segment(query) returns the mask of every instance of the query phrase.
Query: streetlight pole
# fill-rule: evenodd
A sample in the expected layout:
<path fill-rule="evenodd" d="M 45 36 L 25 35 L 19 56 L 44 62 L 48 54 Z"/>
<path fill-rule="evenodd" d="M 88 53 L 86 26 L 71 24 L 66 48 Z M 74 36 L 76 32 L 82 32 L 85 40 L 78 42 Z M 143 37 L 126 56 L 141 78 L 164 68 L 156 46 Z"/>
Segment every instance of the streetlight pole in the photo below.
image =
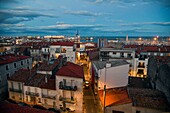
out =
<path fill-rule="evenodd" d="M 105 65 L 105 77 L 104 90 L 104 108 L 103 113 L 105 113 L 105 109 L 106 99 L 106 70 L 107 72 L 106 68 L 107 69 Z"/>

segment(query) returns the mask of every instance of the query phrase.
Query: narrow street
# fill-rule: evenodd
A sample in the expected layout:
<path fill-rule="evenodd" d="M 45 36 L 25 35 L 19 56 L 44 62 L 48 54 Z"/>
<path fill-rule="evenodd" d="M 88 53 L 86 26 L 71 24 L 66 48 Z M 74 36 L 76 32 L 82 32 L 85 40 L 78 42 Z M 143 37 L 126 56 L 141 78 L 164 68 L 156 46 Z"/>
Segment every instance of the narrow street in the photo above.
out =
<path fill-rule="evenodd" d="M 94 95 L 90 86 L 89 89 L 84 89 L 84 103 L 85 111 L 84 109 L 85 112 L 83 113 L 98 113 L 98 110 L 95 98 L 94 99 Z"/>

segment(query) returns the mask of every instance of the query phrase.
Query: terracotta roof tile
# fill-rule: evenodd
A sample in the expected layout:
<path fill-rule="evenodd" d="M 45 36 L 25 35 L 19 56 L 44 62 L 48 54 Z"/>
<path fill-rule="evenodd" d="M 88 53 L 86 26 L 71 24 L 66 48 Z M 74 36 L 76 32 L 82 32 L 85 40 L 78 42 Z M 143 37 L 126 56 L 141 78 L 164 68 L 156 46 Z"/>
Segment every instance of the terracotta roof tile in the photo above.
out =
<path fill-rule="evenodd" d="M 132 102 L 130 98 L 128 96 L 127 87 L 118 87 L 120 88 L 115 88 L 107 89 L 106 92 L 106 101 L 105 105 L 108 106 L 116 105 L 127 104 Z M 99 90 L 98 93 L 101 101 L 104 106 L 104 100 L 103 95 L 104 91 L 103 90 Z"/>
<path fill-rule="evenodd" d="M 0 65 L 8 64 L 14 62 L 22 60 L 29 58 L 31 57 L 27 56 L 17 55 L 11 54 L 7 54 L 5 55 L 0 55 Z"/>
<path fill-rule="evenodd" d="M 83 67 L 80 66 L 76 64 L 69 62 L 68 62 L 60 68 L 56 74 L 58 76 L 64 76 L 71 77 L 80 78 L 84 78 L 84 76 Z"/>
<path fill-rule="evenodd" d="M 19 82 L 21 82 L 25 83 L 31 76 L 35 75 L 36 71 L 34 70 L 20 69 L 16 72 L 16 73 L 11 76 L 8 80 Z"/>
<path fill-rule="evenodd" d="M 9 103 L 5 102 L 0 102 L 0 112 L 3 113 L 54 113 L 46 110 L 43 110 L 37 109 L 30 107 L 24 106 L 20 106 L 16 104 Z"/>
<path fill-rule="evenodd" d="M 40 88 L 47 89 L 56 90 L 55 81 L 55 79 L 49 79 L 48 77 L 47 83 L 43 80 L 41 83 Z"/>

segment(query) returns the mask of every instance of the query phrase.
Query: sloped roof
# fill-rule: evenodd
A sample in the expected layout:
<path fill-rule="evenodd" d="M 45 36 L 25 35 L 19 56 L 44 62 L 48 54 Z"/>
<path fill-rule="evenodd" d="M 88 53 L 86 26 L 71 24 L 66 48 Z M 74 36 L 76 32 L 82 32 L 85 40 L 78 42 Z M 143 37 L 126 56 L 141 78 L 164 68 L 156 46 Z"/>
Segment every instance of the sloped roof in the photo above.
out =
<path fill-rule="evenodd" d="M 0 102 L 0 112 L 5 113 L 54 113 L 46 110 L 44 110 L 37 109 L 30 107 L 24 106 L 20 106 L 16 104 L 9 103 L 5 102 Z"/>
<path fill-rule="evenodd" d="M 5 55 L 0 55 L 0 65 L 8 64 L 14 62 L 15 62 L 29 58 L 31 57 L 27 56 L 17 55 L 11 54 L 7 54 Z"/>
<path fill-rule="evenodd" d="M 13 81 L 25 83 L 28 79 L 36 73 L 36 71 L 34 70 L 23 69 L 19 69 L 16 73 L 11 76 L 8 80 Z"/>
<path fill-rule="evenodd" d="M 127 87 L 121 87 L 117 88 L 114 88 L 106 89 L 106 101 L 105 106 L 108 107 L 106 106 L 118 105 L 127 104 L 132 102 L 133 101 L 129 98 L 127 90 Z M 104 90 L 99 90 L 98 93 L 101 101 L 104 106 L 104 97 L 103 99 Z"/>
<path fill-rule="evenodd" d="M 164 94 L 165 93 L 160 92 L 162 91 L 152 89 L 148 89 L 134 88 L 128 88 L 128 92 L 131 99 L 132 97 L 132 100 L 133 106 L 146 107 L 146 108 L 155 109 L 163 111 L 170 111 L 170 106 L 169 106 L 166 98 Z"/>
<path fill-rule="evenodd" d="M 45 80 L 41 81 L 41 83 L 40 88 L 47 89 L 56 90 L 55 81 L 55 79 L 48 79 L 46 84 Z"/>
<path fill-rule="evenodd" d="M 106 65 L 107 63 L 111 63 L 111 67 L 122 66 L 120 65 L 125 65 L 130 64 L 125 60 L 115 60 L 111 61 L 93 61 L 93 64 L 97 67 L 98 71 L 99 69 L 103 69 Z"/>
<path fill-rule="evenodd" d="M 58 76 L 64 76 L 71 77 L 80 78 L 84 78 L 84 76 L 83 67 L 80 66 L 76 64 L 69 62 L 68 62 L 60 68 L 56 74 Z"/>

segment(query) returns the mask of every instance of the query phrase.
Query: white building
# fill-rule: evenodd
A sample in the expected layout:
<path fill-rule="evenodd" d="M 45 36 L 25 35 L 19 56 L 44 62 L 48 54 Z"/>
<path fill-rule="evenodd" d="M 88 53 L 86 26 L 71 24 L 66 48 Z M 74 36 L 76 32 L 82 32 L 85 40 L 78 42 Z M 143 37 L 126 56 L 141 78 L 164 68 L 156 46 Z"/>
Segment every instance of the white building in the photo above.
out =
<path fill-rule="evenodd" d="M 134 68 L 131 72 L 130 74 L 133 76 L 145 78 L 147 77 L 147 73 L 148 61 L 148 56 L 144 55 L 139 55 L 138 57 L 134 59 Z"/>
<path fill-rule="evenodd" d="M 127 61 L 130 65 L 128 66 L 130 66 L 129 68 L 130 70 L 128 71 L 133 70 L 134 70 L 134 63 L 135 53 L 135 49 L 121 49 L 107 48 L 101 48 L 99 53 L 99 57 L 100 61 L 108 61 L 123 59 Z"/>
<path fill-rule="evenodd" d="M 104 85 L 106 84 L 106 88 L 112 88 L 126 86 L 128 85 L 128 78 L 129 64 L 124 60 L 115 60 L 113 61 L 108 61 L 110 62 L 102 61 L 93 61 L 93 65 L 94 67 L 96 80 L 95 83 L 95 89 L 96 87 L 99 91 L 100 90 L 104 89 Z"/>
<path fill-rule="evenodd" d="M 7 79 L 13 74 L 20 69 L 31 69 L 32 67 L 32 58 L 27 56 L 16 55 L 12 54 L 8 54 L 4 55 L 1 55 L 0 58 L 0 73 L 1 71 L 0 76 L 0 98 L 1 98 L 7 94 Z"/>
<path fill-rule="evenodd" d="M 57 108 L 59 108 L 64 109 L 69 108 L 69 109 L 74 111 L 75 109 L 75 113 L 82 113 L 83 111 L 83 81 L 84 75 L 83 68 L 80 66 L 76 64 L 70 63 L 72 62 L 67 62 L 56 74 L 56 82 L 57 96 L 57 100 L 59 100 L 57 104 Z"/>
<path fill-rule="evenodd" d="M 52 44 L 51 42 L 50 49 L 50 57 L 57 58 L 58 58 L 59 55 L 64 55 L 62 56 L 67 57 L 67 61 L 74 62 L 76 61 L 76 51 L 74 42 L 53 42 Z"/>

